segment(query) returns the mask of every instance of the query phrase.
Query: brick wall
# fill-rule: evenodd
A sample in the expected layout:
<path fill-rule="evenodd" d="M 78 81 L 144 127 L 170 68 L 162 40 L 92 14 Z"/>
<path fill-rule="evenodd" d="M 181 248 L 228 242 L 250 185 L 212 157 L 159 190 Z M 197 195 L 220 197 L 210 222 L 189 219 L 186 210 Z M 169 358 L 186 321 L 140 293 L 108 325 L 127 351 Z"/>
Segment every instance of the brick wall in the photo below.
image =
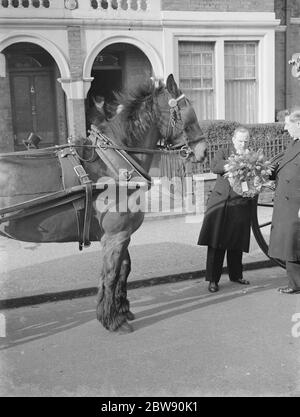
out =
<path fill-rule="evenodd" d="M 286 32 L 276 32 L 275 35 L 275 96 L 275 108 L 276 116 L 279 111 L 286 109 L 286 70 L 287 66 L 286 59 Z"/>
<path fill-rule="evenodd" d="M 72 26 L 67 28 L 68 39 L 69 53 L 70 65 L 71 77 L 75 79 L 80 79 L 82 75 L 82 69 L 85 51 L 84 51 L 82 42 L 81 29 L 79 26 Z"/>
<path fill-rule="evenodd" d="M 68 135 L 67 128 L 66 117 L 65 94 L 62 88 L 60 83 L 56 80 L 61 77 L 60 76 L 59 70 L 57 66 L 56 65 L 55 71 L 54 78 L 56 94 L 56 114 L 57 118 L 58 138 L 58 143 L 61 144 L 65 143 Z"/>
<path fill-rule="evenodd" d="M 80 26 L 71 26 L 67 28 L 68 39 L 68 43 L 70 66 L 71 78 L 74 80 L 80 80 L 82 77 L 82 70 L 85 54 L 86 53 L 82 39 L 82 34 Z M 67 100 L 67 110 L 69 126 L 68 133 L 74 136 L 85 136 L 86 129 L 85 120 L 85 105 L 84 100 L 80 99 L 74 100 Z"/>
<path fill-rule="evenodd" d="M 289 86 L 287 90 L 287 108 L 296 107 L 300 107 L 300 80 L 294 78 L 291 74 L 291 68 L 289 65 L 288 72 L 288 78 Z M 296 25 L 294 24 L 290 26 L 288 34 L 289 38 L 288 51 L 288 59 L 291 59 L 292 55 L 300 52 L 300 46 L 299 42 L 300 36 L 300 25 L 298 24 Z"/>
<path fill-rule="evenodd" d="M 68 99 L 67 102 L 67 108 L 69 127 L 68 131 L 68 135 L 72 135 L 74 137 L 86 137 L 85 112 L 85 104 L 84 99 Z"/>
<path fill-rule="evenodd" d="M 289 4 L 290 2 L 291 12 L 291 16 L 294 17 L 300 17 L 300 0 L 288 0 Z"/>
<path fill-rule="evenodd" d="M 274 3 L 275 15 L 276 13 L 276 19 L 280 19 L 281 20 L 280 24 L 282 25 L 286 25 L 287 19 L 286 21 L 287 16 L 286 9 L 286 0 L 275 0 Z"/>
<path fill-rule="evenodd" d="M 165 10 L 193 11 L 227 11 L 264 12 L 274 12 L 274 0 L 263 0 L 265 1 L 257 0 L 162 0 L 162 9 Z"/>

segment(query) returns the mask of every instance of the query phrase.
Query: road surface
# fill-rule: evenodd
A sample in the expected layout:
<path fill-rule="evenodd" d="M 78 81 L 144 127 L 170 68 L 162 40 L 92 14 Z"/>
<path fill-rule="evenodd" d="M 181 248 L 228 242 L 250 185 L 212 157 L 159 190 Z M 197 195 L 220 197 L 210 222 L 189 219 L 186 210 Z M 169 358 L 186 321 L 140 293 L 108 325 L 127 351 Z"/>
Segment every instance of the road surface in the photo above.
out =
<path fill-rule="evenodd" d="M 276 287 L 286 284 L 285 272 L 280 267 L 246 272 L 244 277 L 252 282 L 249 287 L 230 283 L 227 276 L 222 276 L 220 292 L 213 294 L 207 293 L 207 283 L 202 279 L 129 290 L 129 297 L 136 320 L 132 322 L 135 331 L 127 336 L 108 333 L 95 319 L 95 298 L 91 297 L 2 311 L 2 334 L 6 323 L 6 337 L 1 337 L 0 363 L 1 367 L 0 393 L 4 396 L 110 396 L 114 397 L 139 396 L 300 396 L 300 295 L 284 295 L 277 292 Z"/>

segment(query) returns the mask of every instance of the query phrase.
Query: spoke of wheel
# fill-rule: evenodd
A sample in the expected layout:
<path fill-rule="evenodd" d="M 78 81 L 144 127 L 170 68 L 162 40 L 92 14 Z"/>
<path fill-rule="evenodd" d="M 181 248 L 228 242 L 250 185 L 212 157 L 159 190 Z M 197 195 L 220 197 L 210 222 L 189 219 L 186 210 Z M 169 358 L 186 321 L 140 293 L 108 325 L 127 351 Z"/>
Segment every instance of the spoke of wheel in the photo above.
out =
<path fill-rule="evenodd" d="M 261 228 L 271 225 L 272 222 L 270 221 L 271 222 L 264 223 L 260 225 L 259 224 L 259 228 Z"/>
<path fill-rule="evenodd" d="M 265 255 L 275 262 L 277 264 L 283 268 L 285 268 L 285 262 L 279 259 L 270 258 L 268 254 L 268 244 L 265 239 L 265 237 L 262 232 L 263 228 L 271 225 L 273 221 L 270 221 L 260 224 L 258 219 L 259 215 L 258 210 L 259 212 L 259 207 L 267 207 L 271 209 L 273 209 L 273 204 L 267 203 L 257 203 L 257 201 L 251 215 L 252 219 L 251 221 L 252 223 L 252 230 L 255 238 L 262 251 L 266 254 Z M 270 212 L 270 216 L 271 218 L 271 214 Z"/>
<path fill-rule="evenodd" d="M 273 208 L 273 204 L 267 203 L 258 203 L 257 206 L 262 207 L 269 207 Z"/>

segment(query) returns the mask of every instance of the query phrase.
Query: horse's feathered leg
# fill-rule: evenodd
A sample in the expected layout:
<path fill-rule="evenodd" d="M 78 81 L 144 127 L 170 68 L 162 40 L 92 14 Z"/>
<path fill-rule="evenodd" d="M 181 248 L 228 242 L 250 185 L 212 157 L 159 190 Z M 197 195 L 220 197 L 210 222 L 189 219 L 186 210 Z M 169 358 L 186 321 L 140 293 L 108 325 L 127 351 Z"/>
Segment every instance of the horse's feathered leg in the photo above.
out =
<path fill-rule="evenodd" d="M 117 308 L 125 315 L 128 320 L 132 320 L 135 318 L 133 314 L 130 310 L 129 304 L 129 300 L 127 298 L 127 279 L 130 273 L 131 269 L 131 262 L 129 253 L 127 248 L 126 250 L 121 264 L 120 272 L 120 276 L 117 283 L 116 292 L 116 300 Z"/>
<path fill-rule="evenodd" d="M 113 235 L 104 235 L 101 242 L 102 244 L 102 268 L 99 286 L 97 308 L 97 318 L 107 330 L 114 331 L 120 329 L 121 327 L 128 332 L 132 330 L 127 322 L 126 312 L 124 311 L 123 304 L 124 296 L 120 297 L 120 274 L 122 267 L 122 263 L 126 254 L 129 241 L 128 233 L 121 232 Z"/>

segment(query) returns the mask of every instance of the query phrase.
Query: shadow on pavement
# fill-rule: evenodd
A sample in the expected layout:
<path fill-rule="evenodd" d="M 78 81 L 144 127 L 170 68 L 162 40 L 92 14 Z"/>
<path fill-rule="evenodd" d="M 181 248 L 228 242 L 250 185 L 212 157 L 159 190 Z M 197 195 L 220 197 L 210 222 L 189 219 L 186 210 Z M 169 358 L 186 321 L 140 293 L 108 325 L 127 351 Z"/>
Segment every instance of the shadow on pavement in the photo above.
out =
<path fill-rule="evenodd" d="M 160 321 L 190 312 L 199 310 L 205 307 L 227 302 L 240 297 L 244 297 L 272 289 L 278 286 L 278 280 L 267 278 L 252 286 L 246 288 L 236 284 L 222 285 L 222 290 L 216 294 L 207 294 L 207 288 L 199 284 L 199 295 L 195 295 L 195 285 L 197 281 L 187 287 L 183 288 L 180 292 L 174 293 L 172 289 L 172 284 L 165 290 L 163 285 L 147 289 L 147 294 L 154 293 L 150 300 L 141 301 L 143 289 L 137 290 L 131 302 L 131 308 L 137 319 L 131 322 L 135 331 L 154 325 Z M 51 303 L 19 309 L 7 310 L 6 315 L 7 337 L 1 340 L 0 350 L 7 349 L 56 334 L 82 325 L 96 319 L 96 301 L 95 297 Z M 111 333 L 105 330 L 99 322 L 99 332 L 103 332 L 103 337 L 113 337 Z M 139 310 L 136 314 L 135 309 Z"/>

